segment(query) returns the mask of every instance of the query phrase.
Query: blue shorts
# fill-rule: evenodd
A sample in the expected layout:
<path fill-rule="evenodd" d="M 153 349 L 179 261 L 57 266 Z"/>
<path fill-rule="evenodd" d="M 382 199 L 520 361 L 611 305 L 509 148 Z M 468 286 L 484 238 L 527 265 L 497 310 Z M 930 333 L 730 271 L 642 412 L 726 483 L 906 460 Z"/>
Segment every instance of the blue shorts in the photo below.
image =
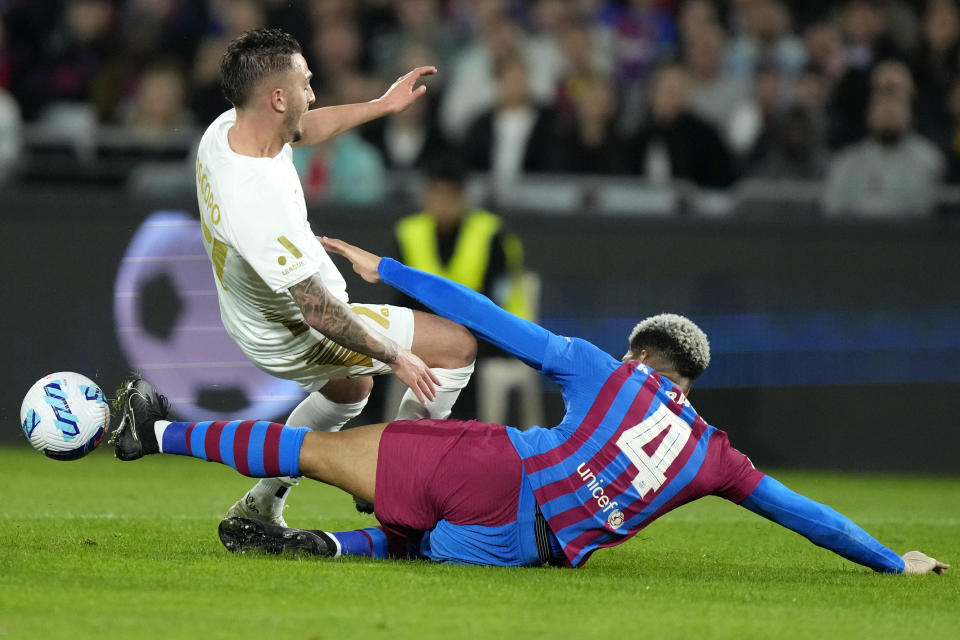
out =
<path fill-rule="evenodd" d="M 425 533 L 420 544 L 420 555 L 436 562 L 501 566 L 538 566 L 546 562 L 538 548 L 535 535 L 536 504 L 533 493 L 528 481 L 524 475 L 519 496 L 516 520 L 500 526 L 488 526 L 468 524 L 454 524 L 442 519 L 433 530 Z M 556 537 L 550 534 L 552 558 L 562 558 L 563 554 Z"/>

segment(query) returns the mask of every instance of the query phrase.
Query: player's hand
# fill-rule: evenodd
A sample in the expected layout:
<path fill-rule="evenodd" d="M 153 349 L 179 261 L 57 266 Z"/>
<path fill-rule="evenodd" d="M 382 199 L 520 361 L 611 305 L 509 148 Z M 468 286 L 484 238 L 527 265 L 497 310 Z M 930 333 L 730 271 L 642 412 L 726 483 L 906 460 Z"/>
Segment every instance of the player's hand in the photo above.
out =
<path fill-rule="evenodd" d="M 378 266 L 381 258 L 373 254 L 341 240 L 318 236 L 318 240 L 327 252 L 337 254 L 346 258 L 352 263 L 354 271 L 366 281 L 372 283 L 379 282 Z"/>
<path fill-rule="evenodd" d="M 415 86 L 422 77 L 432 75 L 437 72 L 436 67 L 431 66 L 417 67 L 396 80 L 391 86 L 377 101 L 385 107 L 388 113 L 395 113 L 404 110 L 425 93 L 427 88 L 423 85 Z"/>
<path fill-rule="evenodd" d="M 902 555 L 905 565 L 903 571 L 903 575 L 910 575 L 923 574 L 931 572 L 943 575 L 950 566 L 950 565 L 936 560 L 919 551 L 913 550 Z"/>
<path fill-rule="evenodd" d="M 436 396 L 436 386 L 442 384 L 433 371 L 417 356 L 407 349 L 401 348 L 397 357 L 389 366 L 398 379 L 412 390 L 421 404 L 425 405 L 429 401 L 433 401 Z"/>

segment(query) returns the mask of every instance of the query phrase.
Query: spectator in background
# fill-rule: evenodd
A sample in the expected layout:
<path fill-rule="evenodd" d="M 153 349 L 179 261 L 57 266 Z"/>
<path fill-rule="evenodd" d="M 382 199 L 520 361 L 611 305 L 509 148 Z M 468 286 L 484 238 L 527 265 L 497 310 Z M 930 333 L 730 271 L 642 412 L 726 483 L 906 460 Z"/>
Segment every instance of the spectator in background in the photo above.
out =
<path fill-rule="evenodd" d="M 437 123 L 435 91 L 430 78 L 424 83 L 429 86 L 428 92 L 405 110 L 387 117 L 371 121 L 362 127 L 361 134 L 379 150 L 389 169 L 422 169 L 431 165 L 435 158 L 447 152 L 448 145 Z M 439 57 L 423 43 L 411 42 L 399 58 L 400 62 L 391 69 L 393 77 L 401 74 L 400 70 L 434 65 Z"/>
<path fill-rule="evenodd" d="M 748 99 L 741 102 L 732 115 L 726 132 L 726 138 L 731 149 L 738 159 L 742 167 L 749 172 L 769 151 L 782 109 L 782 76 L 775 66 L 758 68 L 754 80 L 752 90 Z"/>
<path fill-rule="evenodd" d="M 939 184 L 944 174 L 944 158 L 935 145 L 913 132 L 911 124 L 911 108 L 909 98 L 897 91 L 881 91 L 873 91 L 869 106 L 868 117 L 869 138 L 843 149 L 831 163 L 822 203 L 823 211 L 830 216 L 851 216 L 875 219 L 915 218 L 928 216 L 932 213 Z"/>
<path fill-rule="evenodd" d="M 665 65 L 655 73 L 651 82 L 650 112 L 645 125 L 636 137 L 632 151 L 634 171 L 657 183 L 665 183 L 677 179 L 689 180 L 698 186 L 708 188 L 723 188 L 731 185 L 736 176 L 733 160 L 719 133 L 710 125 L 691 113 L 689 102 L 689 79 L 685 70 L 678 64 Z"/>
<path fill-rule="evenodd" d="M 711 0 L 686 0 L 677 8 L 676 21 L 680 42 L 684 43 L 702 32 L 702 28 L 712 26 L 722 27 L 716 4 Z M 726 63 L 725 59 L 721 62 Z"/>
<path fill-rule="evenodd" d="M 655 0 L 627 0 L 622 7 L 617 3 L 608 3 L 599 20 L 609 29 L 613 43 L 615 81 L 620 90 L 621 111 L 623 118 L 620 125 L 624 131 L 633 132 L 640 124 L 637 114 L 642 114 L 650 75 L 657 66 L 674 55 L 677 45 L 676 26 L 670 13 L 660 8 Z"/>
<path fill-rule="evenodd" d="M 749 97 L 750 86 L 741 79 L 730 75 L 726 71 L 726 36 L 723 30 L 718 24 L 709 22 L 687 27 L 687 33 L 682 42 L 682 60 L 690 78 L 690 108 L 692 112 L 713 126 L 719 131 L 728 132 L 731 126 L 734 114 Z"/>
<path fill-rule="evenodd" d="M 440 0 L 392 0 L 390 4 L 396 27 L 376 36 L 371 41 L 372 70 L 378 74 L 392 74 L 396 69 L 397 61 L 412 46 L 426 47 L 437 53 L 432 64 L 440 63 L 445 66 L 449 61 L 453 60 L 460 47 L 461 34 L 442 21 Z"/>
<path fill-rule="evenodd" d="M 736 77 L 750 81 L 761 68 L 773 68 L 789 85 L 806 63 L 806 54 L 803 43 L 791 30 L 790 15 L 787 6 L 780 0 L 751 0 L 743 5 L 743 32 L 731 43 L 729 61 L 729 70 Z"/>
<path fill-rule="evenodd" d="M 814 113 L 798 104 L 790 106 L 779 121 L 773 133 L 769 150 L 750 171 L 750 176 L 769 179 L 810 180 L 821 180 L 826 174 L 829 157 L 817 124 Z"/>
<path fill-rule="evenodd" d="M 674 53 L 677 43 L 676 26 L 670 13 L 662 9 L 655 0 L 627 0 L 622 7 L 615 3 L 608 3 L 606 10 L 601 14 L 600 19 L 611 30 L 614 41 L 615 71 L 617 80 L 623 86 L 635 85 L 646 80 L 657 65 Z"/>
<path fill-rule="evenodd" d="M 945 139 L 945 149 L 947 160 L 947 180 L 952 184 L 960 184 L 960 79 L 955 79 L 948 94 L 947 109 L 951 120 L 949 130 L 949 134 Z"/>
<path fill-rule="evenodd" d="M 804 39 L 808 60 L 807 67 L 816 70 L 826 79 L 830 90 L 843 78 L 847 70 L 847 57 L 841 31 L 837 26 L 830 22 L 818 22 L 809 26 L 805 33 Z"/>
<path fill-rule="evenodd" d="M 13 96 L 0 86 L 0 188 L 15 174 L 20 157 L 22 145 L 22 120 L 19 107 Z"/>
<path fill-rule="evenodd" d="M 116 52 L 116 43 L 111 32 L 115 15 L 113 4 L 110 0 L 69 0 L 61 14 L 47 17 L 57 20 L 56 26 L 45 35 L 37 50 L 25 64 L 24 86 L 20 98 L 31 105 L 30 111 L 34 114 L 42 111 L 43 107 L 51 104 L 68 102 L 86 107 L 105 63 Z"/>
<path fill-rule="evenodd" d="M 115 31 L 122 54 L 113 56 L 105 63 L 92 92 L 92 99 L 100 121 L 122 123 L 125 118 L 124 110 L 129 106 L 142 81 L 140 77 L 160 59 L 186 63 L 194 57 L 206 20 L 205 4 L 182 0 L 129 0 L 119 4 Z"/>
<path fill-rule="evenodd" d="M 912 75 L 907 65 L 898 60 L 890 59 L 878 63 L 871 74 L 870 81 L 871 95 L 882 94 L 902 97 L 909 101 L 914 100 L 916 93 Z"/>
<path fill-rule="evenodd" d="M 527 65 L 520 56 L 503 59 L 497 67 L 497 89 L 498 101 L 495 107 L 480 116 L 471 126 L 461 147 L 470 169 L 480 171 L 489 171 L 493 179 L 500 184 L 510 182 L 526 172 L 547 171 L 551 165 L 555 119 L 553 111 L 537 105 L 532 99 Z"/>
<path fill-rule="evenodd" d="M 756 159 L 757 164 L 748 170 L 751 174 L 760 177 L 798 179 L 818 179 L 824 176 L 829 155 L 826 143 L 828 127 L 827 106 L 830 85 L 826 75 L 812 61 L 796 79 L 790 99 L 786 104 L 779 107 L 771 129 L 770 143 Z M 770 87 L 766 93 L 771 97 L 779 93 Z"/>
<path fill-rule="evenodd" d="M 554 98 L 559 70 L 555 67 L 553 54 L 540 42 L 528 41 L 520 24 L 504 13 L 496 13 L 482 24 L 479 39 L 466 47 L 449 70 L 446 87 L 440 106 L 439 118 L 443 132 L 451 141 L 458 142 L 463 140 L 471 123 L 480 115 L 496 104 L 498 87 L 497 69 L 509 58 L 521 58 L 529 71 L 529 93 L 536 104 L 550 104 Z"/>
<path fill-rule="evenodd" d="M 609 77 L 612 72 L 612 60 L 602 43 L 602 33 L 594 29 L 592 24 L 578 17 L 567 22 L 558 34 L 558 42 L 563 58 L 563 72 L 556 88 L 556 93 L 553 104 L 560 118 L 568 124 L 575 120 L 578 101 L 585 85 L 592 82 L 595 77 L 600 75 Z"/>
<path fill-rule="evenodd" d="M 615 88 L 609 78 L 599 74 L 588 77 L 581 77 L 574 101 L 572 119 L 564 122 L 556 140 L 550 163 L 551 170 L 561 172 L 614 175 L 628 173 L 630 168 L 628 143 L 619 135 L 616 125 L 617 108 Z"/>
<path fill-rule="evenodd" d="M 292 35 L 298 42 L 307 43 L 312 39 L 312 25 L 308 2 L 304 0 L 260 0 L 265 10 L 266 22 L 269 26 L 280 29 Z"/>
<path fill-rule="evenodd" d="M 136 91 L 129 106 L 125 124 L 130 132 L 141 142 L 164 142 L 179 133 L 189 135 L 193 133 L 191 127 L 194 123 L 192 115 L 186 107 L 186 80 L 178 67 L 171 63 L 161 63 L 153 66 L 143 73 Z"/>
<path fill-rule="evenodd" d="M 12 84 L 12 70 L 13 64 L 6 38 L 5 24 L 2 13 L 0 16 L 0 187 L 8 181 L 14 173 L 19 160 L 22 147 L 22 118 L 18 103 L 9 92 Z"/>
<path fill-rule="evenodd" d="M 576 18 L 572 5 L 568 0 L 535 0 L 530 3 L 527 14 L 530 31 L 526 36 L 527 44 L 543 52 L 544 64 L 553 78 L 559 80 L 570 68 L 569 43 L 564 41 L 569 35 L 569 26 L 578 24 L 584 27 L 587 50 L 583 55 L 588 56 L 590 67 L 604 67 L 611 58 L 609 39 L 604 38 L 601 33 L 587 28 L 588 22 Z"/>
<path fill-rule="evenodd" d="M 314 28 L 323 24 L 355 23 L 358 19 L 358 13 L 363 3 L 352 0 L 306 0 L 309 18 Z"/>
<path fill-rule="evenodd" d="M 361 73 L 364 67 L 364 48 L 359 26 L 353 19 L 325 20 L 315 26 L 314 36 L 310 42 L 310 54 L 315 77 L 314 81 L 319 87 L 320 92 L 336 91 L 339 83 L 344 79 Z"/>
<path fill-rule="evenodd" d="M 897 57 L 898 52 L 887 34 L 886 16 L 877 0 L 849 0 L 844 7 L 841 18 L 845 49 L 845 71 L 833 91 L 830 110 L 832 122 L 830 144 L 834 149 L 863 138 L 866 133 L 865 115 L 870 95 L 869 83 L 872 70 L 878 60 Z"/>
<path fill-rule="evenodd" d="M 946 140 L 950 134 L 951 119 L 948 108 L 950 88 L 960 69 L 960 13 L 954 0 L 928 0 L 922 23 L 922 42 L 913 65 L 918 85 L 917 117 L 919 131 L 935 140 Z"/>
<path fill-rule="evenodd" d="M 191 89 L 190 109 L 200 121 L 209 122 L 231 107 L 221 93 L 219 63 L 228 42 L 246 31 L 266 25 L 266 15 L 262 5 L 256 0 L 228 0 L 212 4 L 212 29 L 200 42 L 190 75 Z"/>
<path fill-rule="evenodd" d="M 125 0 L 120 3 L 119 29 L 123 44 L 125 56 L 146 60 L 159 56 L 188 61 L 194 57 L 199 42 L 209 19 L 207 6 L 215 3 L 190 0 Z"/>
<path fill-rule="evenodd" d="M 5 91 L 10 91 L 12 86 L 13 58 L 6 36 L 6 28 L 3 14 L 0 12 L 0 90 Z"/>
<path fill-rule="evenodd" d="M 398 255 L 404 264 L 451 279 L 486 295 L 503 308 L 523 318 L 531 318 L 531 309 L 520 281 L 523 270 L 523 247 L 518 238 L 505 230 L 499 216 L 470 204 L 466 189 L 467 169 L 455 155 L 437 158 L 429 168 L 422 212 L 399 219 L 395 227 Z M 404 303 L 415 309 L 424 308 L 415 300 L 404 297 Z"/>
<path fill-rule="evenodd" d="M 293 160 L 301 179 L 305 198 L 309 201 L 331 204 L 368 205 L 383 201 L 387 185 L 385 165 L 379 151 L 354 130 L 350 130 L 312 147 L 294 147 Z"/>

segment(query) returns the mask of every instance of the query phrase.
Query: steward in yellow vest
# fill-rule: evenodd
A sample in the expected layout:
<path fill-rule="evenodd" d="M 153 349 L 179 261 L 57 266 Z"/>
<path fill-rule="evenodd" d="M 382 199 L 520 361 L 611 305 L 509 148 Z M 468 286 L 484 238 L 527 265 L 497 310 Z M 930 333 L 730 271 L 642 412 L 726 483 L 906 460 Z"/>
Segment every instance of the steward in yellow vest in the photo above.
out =
<path fill-rule="evenodd" d="M 503 230 L 500 217 L 480 208 L 470 208 L 467 202 L 464 185 L 465 173 L 453 162 L 449 161 L 433 170 L 427 189 L 424 211 L 402 218 L 395 227 L 400 259 L 406 265 L 456 281 L 491 298 L 505 309 L 523 318 L 532 319 L 531 305 L 523 288 L 523 248 L 519 239 Z"/>

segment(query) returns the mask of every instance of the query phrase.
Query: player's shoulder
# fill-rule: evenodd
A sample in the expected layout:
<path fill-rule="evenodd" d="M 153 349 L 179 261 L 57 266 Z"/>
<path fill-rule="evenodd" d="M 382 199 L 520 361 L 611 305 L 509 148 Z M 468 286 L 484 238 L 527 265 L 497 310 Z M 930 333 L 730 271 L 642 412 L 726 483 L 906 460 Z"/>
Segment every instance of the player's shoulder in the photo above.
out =
<path fill-rule="evenodd" d="M 607 370 L 611 371 L 622 363 L 592 343 L 582 338 L 551 334 L 547 348 L 547 357 L 544 362 L 550 369 L 593 374 L 598 374 Z"/>
<path fill-rule="evenodd" d="M 210 152 L 214 151 L 226 143 L 226 139 L 227 133 L 236 120 L 236 113 L 235 109 L 230 109 L 219 116 L 210 123 L 201 137 L 198 149 L 203 151 Z"/>

